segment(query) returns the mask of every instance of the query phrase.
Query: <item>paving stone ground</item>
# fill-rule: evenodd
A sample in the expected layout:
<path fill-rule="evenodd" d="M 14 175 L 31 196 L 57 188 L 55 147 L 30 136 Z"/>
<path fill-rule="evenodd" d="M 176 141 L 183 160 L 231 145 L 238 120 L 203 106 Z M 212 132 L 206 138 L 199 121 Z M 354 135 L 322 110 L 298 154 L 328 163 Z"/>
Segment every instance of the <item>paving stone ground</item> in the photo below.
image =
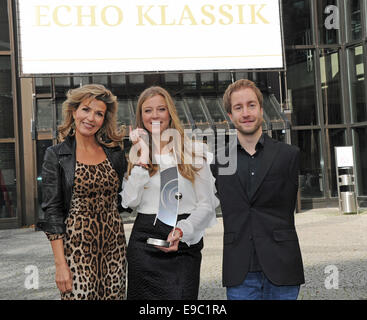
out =
<path fill-rule="evenodd" d="M 302 285 L 299 296 L 299 300 L 367 300 L 367 210 L 357 215 L 341 215 L 335 207 L 327 209 L 315 209 L 296 214 L 295 219 L 304 263 L 306 283 Z M 42 232 L 35 232 L 33 228 L 21 228 L 23 229 L 0 230 L 0 300 L 57 300 L 61 298 L 54 282 L 54 266 L 51 248 L 47 239 Z M 222 241 L 223 231 L 222 218 L 218 217 L 218 224 L 207 230 L 204 243 L 199 299 L 206 300 L 226 300 L 225 290 L 221 284 L 222 250 Z M 38 289 L 28 288 L 34 284 L 29 279 L 38 272 L 39 282 Z M 132 226 L 131 219 L 126 218 L 125 232 L 128 239 Z"/>

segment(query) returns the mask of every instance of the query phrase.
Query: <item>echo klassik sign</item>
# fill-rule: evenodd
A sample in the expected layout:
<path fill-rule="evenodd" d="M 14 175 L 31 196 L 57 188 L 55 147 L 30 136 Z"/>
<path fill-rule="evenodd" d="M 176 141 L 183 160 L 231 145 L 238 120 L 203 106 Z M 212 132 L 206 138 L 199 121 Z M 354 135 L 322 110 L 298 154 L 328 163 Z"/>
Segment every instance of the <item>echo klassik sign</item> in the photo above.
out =
<path fill-rule="evenodd" d="M 20 45 L 21 74 L 44 74 L 127 72 L 232 69 L 253 69 L 260 68 L 279 69 L 283 68 L 283 63 L 279 4 L 278 0 L 219 0 L 213 1 L 199 0 L 53 0 L 18 0 L 18 25 Z"/>

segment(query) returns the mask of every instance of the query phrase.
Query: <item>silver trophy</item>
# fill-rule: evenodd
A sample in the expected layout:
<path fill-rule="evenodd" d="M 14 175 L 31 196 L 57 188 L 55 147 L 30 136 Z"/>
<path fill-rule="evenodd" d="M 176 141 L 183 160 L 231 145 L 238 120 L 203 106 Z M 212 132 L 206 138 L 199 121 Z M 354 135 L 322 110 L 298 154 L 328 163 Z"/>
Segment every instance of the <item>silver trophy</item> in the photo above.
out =
<path fill-rule="evenodd" d="M 177 218 L 178 212 L 179 202 L 183 195 L 178 191 L 178 171 L 176 166 L 164 170 L 160 172 L 160 178 L 161 182 L 160 189 L 160 197 L 159 208 L 154 224 L 155 225 L 157 219 L 164 223 L 173 227 L 175 227 L 177 222 Z M 170 242 L 162 239 L 148 238 L 147 240 L 147 244 L 158 246 L 166 247 L 166 248 L 170 247 Z"/>

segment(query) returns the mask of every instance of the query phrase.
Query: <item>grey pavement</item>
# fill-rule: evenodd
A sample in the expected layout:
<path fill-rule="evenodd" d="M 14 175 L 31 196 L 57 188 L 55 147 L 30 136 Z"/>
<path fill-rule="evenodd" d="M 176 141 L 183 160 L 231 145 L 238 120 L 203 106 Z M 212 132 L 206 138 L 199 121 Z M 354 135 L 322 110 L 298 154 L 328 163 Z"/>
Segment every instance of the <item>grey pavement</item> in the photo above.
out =
<path fill-rule="evenodd" d="M 299 296 L 299 300 L 354 300 L 367 299 L 367 210 L 357 215 L 341 215 L 335 207 L 327 209 L 315 209 L 296 214 L 295 219 L 304 263 L 306 283 L 302 285 Z M 0 300 L 58 300 L 60 297 L 54 281 L 54 265 L 51 247 L 43 232 L 35 232 L 33 228 L 21 228 L 23 229 L 0 230 Z M 208 300 L 214 299 L 219 300 L 226 299 L 225 290 L 221 284 L 222 250 L 222 241 L 223 231 L 222 218 L 218 217 L 218 224 L 207 230 L 204 243 L 199 299 Z M 126 218 L 125 231 L 128 240 L 132 227 L 132 219 Z M 35 284 L 38 272 L 38 288 L 34 288 Z"/>

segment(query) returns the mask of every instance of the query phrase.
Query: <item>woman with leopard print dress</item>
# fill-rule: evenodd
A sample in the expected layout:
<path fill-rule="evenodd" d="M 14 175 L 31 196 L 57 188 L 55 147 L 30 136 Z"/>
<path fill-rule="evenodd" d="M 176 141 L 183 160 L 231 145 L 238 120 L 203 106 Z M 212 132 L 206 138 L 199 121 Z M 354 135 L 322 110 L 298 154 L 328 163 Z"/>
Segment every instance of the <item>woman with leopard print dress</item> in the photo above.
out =
<path fill-rule="evenodd" d="M 59 128 L 59 137 L 62 142 L 46 150 L 42 171 L 42 191 L 43 197 L 42 208 L 46 216 L 37 226 L 44 231 L 50 241 L 54 255 L 56 270 L 56 284 L 61 293 L 61 299 L 83 300 L 88 299 L 125 299 L 126 263 L 126 242 L 122 220 L 119 214 L 122 209 L 118 195 L 121 190 L 121 184 L 126 168 L 125 156 L 119 145 L 122 139 L 122 133 L 118 132 L 116 126 L 117 102 L 115 96 L 102 85 L 87 85 L 70 91 L 63 105 L 65 120 Z"/>

